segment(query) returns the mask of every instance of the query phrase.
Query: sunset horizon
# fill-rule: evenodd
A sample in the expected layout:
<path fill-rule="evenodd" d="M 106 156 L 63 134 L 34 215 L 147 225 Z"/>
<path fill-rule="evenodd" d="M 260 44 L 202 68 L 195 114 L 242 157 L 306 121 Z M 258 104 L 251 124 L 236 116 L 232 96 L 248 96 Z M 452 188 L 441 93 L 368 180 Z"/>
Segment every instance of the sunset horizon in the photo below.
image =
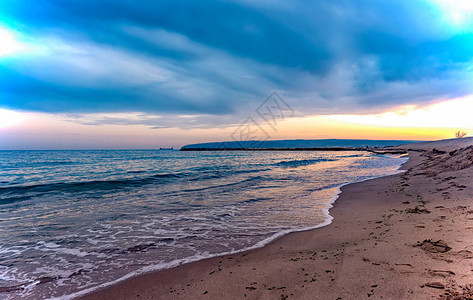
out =
<path fill-rule="evenodd" d="M 31 2 L 3 1 L 0 5 L 0 78 L 3 84 L 0 90 L 0 149 L 156 148 L 172 145 L 176 147 L 198 142 L 227 140 L 233 131 L 274 91 L 280 94 L 296 113 L 280 121 L 272 139 L 302 138 L 306 139 L 337 138 L 433 140 L 452 138 L 457 130 L 473 133 L 473 125 L 466 112 L 472 109 L 471 69 L 473 37 L 472 20 L 473 6 L 464 1 L 425 0 L 414 3 L 408 1 L 379 3 L 345 3 L 342 14 L 337 5 L 326 2 L 304 6 L 299 3 L 271 7 L 265 1 L 216 3 L 211 1 L 200 7 L 184 2 L 173 20 L 165 16 L 173 7 L 167 4 L 133 5 L 127 1 L 113 4 L 103 0 L 95 8 L 86 3 L 68 5 L 53 1 L 44 7 Z M 200 11 L 193 23 L 186 19 L 192 11 Z M 109 14 L 97 8 L 111 5 Z M 83 12 L 88 9 L 93 12 L 89 15 Z"/>
<path fill-rule="evenodd" d="M 154 128 L 152 116 L 146 116 L 149 120 L 146 125 L 130 125 L 120 124 L 121 120 L 132 120 L 143 113 L 119 114 L 97 114 L 82 115 L 79 122 L 75 116 L 16 111 L 0 109 L 2 138 L 1 150 L 24 150 L 125 149 L 154 149 L 162 147 L 173 147 L 177 149 L 188 144 L 231 141 L 233 133 L 242 123 L 206 127 L 189 128 L 185 123 L 182 127 Z M 262 121 L 260 125 L 267 131 L 271 140 L 304 139 L 359 139 L 382 140 L 414 140 L 421 141 L 449 139 L 455 138 L 455 133 L 461 131 L 467 134 L 473 131 L 469 114 L 473 109 L 473 96 L 443 101 L 433 101 L 433 104 L 422 106 L 408 105 L 384 112 L 368 114 L 349 114 L 321 115 L 298 117 L 296 110 L 295 116 L 278 120 L 277 128 L 272 128 Z M 114 124 L 95 124 L 97 120 L 118 118 Z M 48 139 L 54 127 L 54 139 L 61 139 L 62 143 Z M 23 140 L 28 137 L 27 142 Z"/>

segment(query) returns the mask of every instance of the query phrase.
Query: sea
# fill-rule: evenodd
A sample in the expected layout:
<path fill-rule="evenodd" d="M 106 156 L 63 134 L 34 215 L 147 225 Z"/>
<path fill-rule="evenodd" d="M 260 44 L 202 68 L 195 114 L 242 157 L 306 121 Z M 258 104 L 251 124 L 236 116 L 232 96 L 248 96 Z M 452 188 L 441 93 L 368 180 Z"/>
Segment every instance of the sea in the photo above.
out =
<path fill-rule="evenodd" d="M 227 151 L 117 150 L 88 150 L 84 151 L 0 151 L 0 299 L 70 299 L 140 274 L 177 266 L 181 264 L 207 258 L 261 247 L 290 232 L 312 229 L 330 224 L 329 209 L 337 197 L 343 185 L 398 173 L 401 165 L 408 158 L 396 155 L 380 155 L 358 151 Z"/>

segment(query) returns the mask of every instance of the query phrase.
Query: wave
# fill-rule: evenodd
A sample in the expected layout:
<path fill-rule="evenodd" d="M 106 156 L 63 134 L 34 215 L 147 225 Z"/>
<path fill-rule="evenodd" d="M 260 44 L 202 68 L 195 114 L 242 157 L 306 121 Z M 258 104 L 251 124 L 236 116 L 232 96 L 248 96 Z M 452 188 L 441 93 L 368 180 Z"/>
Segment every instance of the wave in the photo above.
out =
<path fill-rule="evenodd" d="M 274 164 L 266 164 L 250 165 L 249 168 L 238 169 L 233 166 L 225 164 L 218 166 L 203 166 L 191 168 L 173 173 L 150 174 L 145 170 L 131 170 L 127 171 L 119 178 L 64 182 L 57 182 L 25 184 L 14 184 L 6 182 L 0 186 L 0 205 L 5 205 L 23 201 L 27 201 L 39 196 L 61 193 L 99 192 L 116 190 L 134 188 L 152 184 L 166 184 L 175 179 L 185 178 L 189 182 L 197 182 L 254 173 L 258 173 L 271 170 L 273 166 L 284 168 L 294 168 L 332 160 L 328 159 L 319 158 L 317 159 L 281 161 Z M 40 163 L 68 163 L 68 161 L 60 161 L 54 162 L 45 160 Z"/>
<path fill-rule="evenodd" d="M 20 186 L 0 187 L 0 204 L 9 204 L 20 201 L 28 200 L 31 198 L 55 192 L 65 192 L 72 193 L 92 191 L 102 191 L 118 189 L 122 189 L 141 186 L 154 183 L 165 183 L 167 179 L 171 179 L 186 176 L 185 173 L 170 173 L 166 174 L 157 174 L 142 178 L 130 178 L 114 180 L 98 180 L 78 182 L 40 184 L 25 186 Z"/>
<path fill-rule="evenodd" d="M 335 161 L 335 159 L 329 159 L 321 158 L 319 159 L 312 159 L 300 160 L 296 160 L 282 161 L 275 164 L 274 165 L 279 167 L 286 168 L 297 168 L 297 167 L 310 165 L 322 162 L 333 161 Z"/>
<path fill-rule="evenodd" d="M 187 189 L 183 189 L 180 191 L 185 192 L 195 192 L 207 190 L 212 189 L 234 188 L 236 186 L 241 185 L 246 183 L 250 185 L 251 184 L 252 185 L 256 184 L 261 180 L 265 178 L 262 176 L 255 176 L 253 177 L 247 178 L 240 181 L 222 184 L 212 184 L 201 186 L 202 187 L 197 186 L 196 188 Z"/>
<path fill-rule="evenodd" d="M 338 156 L 338 158 L 348 158 L 357 157 L 361 157 L 365 154 L 355 154 L 351 155 L 348 155 Z"/>
<path fill-rule="evenodd" d="M 243 203 L 253 203 L 262 201 L 271 200 L 273 199 L 271 198 L 264 197 L 260 197 L 258 198 L 254 198 L 248 199 L 244 201 L 241 202 Z"/>
<path fill-rule="evenodd" d="M 209 170 L 205 172 L 201 172 L 198 176 L 191 178 L 189 178 L 189 181 L 197 181 L 211 179 L 216 179 L 224 177 L 228 177 L 234 175 L 244 174 L 257 173 L 271 170 L 270 168 L 254 169 L 245 169 L 239 170 L 231 169 L 223 170 L 219 168 L 217 169 L 213 168 L 213 170 Z"/>
<path fill-rule="evenodd" d="M 10 204 L 23 201 L 29 200 L 36 197 L 56 193 L 65 193 L 98 192 L 134 188 L 149 185 L 166 184 L 173 180 L 185 178 L 189 182 L 196 182 L 233 176 L 240 174 L 247 174 L 269 170 L 271 169 L 235 170 L 228 169 L 223 171 L 214 168 L 213 172 L 183 172 L 158 174 L 147 176 L 120 179 L 106 180 L 97 180 L 77 182 L 73 182 L 53 183 L 17 186 L 12 186 L 0 187 L 0 205 Z M 209 184 L 202 188 L 187 190 L 183 189 L 182 192 L 191 191 L 196 191 L 211 188 L 222 187 L 219 185 Z M 128 171 L 127 174 L 140 174 L 145 171 Z M 257 179 L 260 177 L 254 177 L 243 181 L 243 182 Z M 242 182 L 235 183 L 222 185 L 223 186 L 229 186 L 237 184 Z"/>

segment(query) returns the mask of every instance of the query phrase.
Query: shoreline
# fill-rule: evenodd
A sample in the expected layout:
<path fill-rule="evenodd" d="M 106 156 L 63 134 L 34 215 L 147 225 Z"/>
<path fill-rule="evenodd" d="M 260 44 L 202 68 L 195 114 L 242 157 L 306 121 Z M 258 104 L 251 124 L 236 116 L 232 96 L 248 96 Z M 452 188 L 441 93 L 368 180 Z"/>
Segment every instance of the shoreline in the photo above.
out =
<path fill-rule="evenodd" d="M 407 190 L 424 188 L 418 197 L 430 193 L 433 179 L 421 174 L 419 166 L 423 163 L 422 153 L 410 152 L 410 159 L 401 167 L 405 172 L 343 186 L 338 198 L 330 209 L 333 220 L 329 226 L 286 234 L 261 248 L 217 257 L 209 258 L 168 269 L 134 277 L 83 296 L 78 299 L 186 299 L 190 298 L 203 299 L 225 298 L 229 299 L 256 298 L 272 299 L 277 296 L 301 299 L 364 298 L 374 296 L 386 299 L 431 299 L 447 289 L 453 290 L 455 286 L 448 274 L 459 272 L 448 271 L 439 283 L 437 274 L 426 273 L 422 267 L 431 265 L 432 272 L 440 268 L 435 264 L 448 264 L 451 259 L 442 261 L 441 257 L 414 246 L 423 240 L 434 239 L 439 229 L 429 226 L 416 224 L 427 218 L 437 217 L 440 208 L 431 214 L 415 213 L 406 213 L 407 209 L 418 210 L 412 207 L 414 193 Z M 426 200 L 422 207 L 432 210 L 433 200 Z M 424 237 L 412 237 L 418 230 L 428 232 Z M 415 259 L 422 256 L 423 265 L 416 265 Z M 447 212 L 443 211 L 440 220 L 445 220 Z M 390 231 L 400 231 L 397 236 Z M 426 282 L 427 277 L 432 277 L 430 282 Z M 465 253 L 470 250 L 460 249 Z M 410 181 L 417 182 L 413 186 Z M 446 241 L 445 233 L 442 237 Z"/>
<path fill-rule="evenodd" d="M 357 181 L 343 183 L 335 187 L 336 191 L 332 196 L 326 207 L 322 210 L 326 217 L 325 221 L 314 226 L 296 229 L 289 229 L 275 233 L 271 236 L 264 239 L 251 246 L 241 249 L 218 254 L 213 254 L 207 257 L 195 257 L 195 256 L 179 259 L 166 263 L 148 266 L 131 273 L 129 273 L 113 281 L 104 283 L 96 286 L 67 295 L 49 298 L 51 300 L 59 300 L 80 299 L 83 297 L 113 286 L 118 285 L 126 281 L 134 278 L 168 270 L 199 262 L 205 260 L 244 253 L 254 251 L 265 247 L 277 241 L 285 236 L 297 233 L 315 230 L 328 226 L 332 223 L 333 218 L 330 214 L 330 211 L 333 207 L 335 203 L 341 196 L 343 187 L 368 181 L 391 176 L 402 173 L 402 166 L 409 161 L 408 155 L 401 156 L 407 158 L 405 162 L 401 162 L 397 168 L 392 172 L 396 172 L 388 175 L 379 175 Z"/>

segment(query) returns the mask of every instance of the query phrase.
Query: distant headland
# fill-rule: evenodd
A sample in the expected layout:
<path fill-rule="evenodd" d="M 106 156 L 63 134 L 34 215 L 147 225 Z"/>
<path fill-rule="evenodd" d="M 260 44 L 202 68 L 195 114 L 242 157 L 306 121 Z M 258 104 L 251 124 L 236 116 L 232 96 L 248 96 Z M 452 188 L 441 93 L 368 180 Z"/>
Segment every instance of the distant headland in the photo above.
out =
<path fill-rule="evenodd" d="M 350 139 L 324 139 L 312 140 L 296 139 L 294 140 L 279 140 L 257 141 L 252 140 L 248 141 L 236 141 L 214 142 L 192 144 L 183 146 L 180 150 L 183 151 L 233 151 L 237 150 L 256 151 L 314 151 L 323 151 L 327 150 L 334 151 L 361 150 L 370 150 L 388 147 L 393 147 L 416 142 L 417 141 L 403 140 L 372 140 Z"/>

